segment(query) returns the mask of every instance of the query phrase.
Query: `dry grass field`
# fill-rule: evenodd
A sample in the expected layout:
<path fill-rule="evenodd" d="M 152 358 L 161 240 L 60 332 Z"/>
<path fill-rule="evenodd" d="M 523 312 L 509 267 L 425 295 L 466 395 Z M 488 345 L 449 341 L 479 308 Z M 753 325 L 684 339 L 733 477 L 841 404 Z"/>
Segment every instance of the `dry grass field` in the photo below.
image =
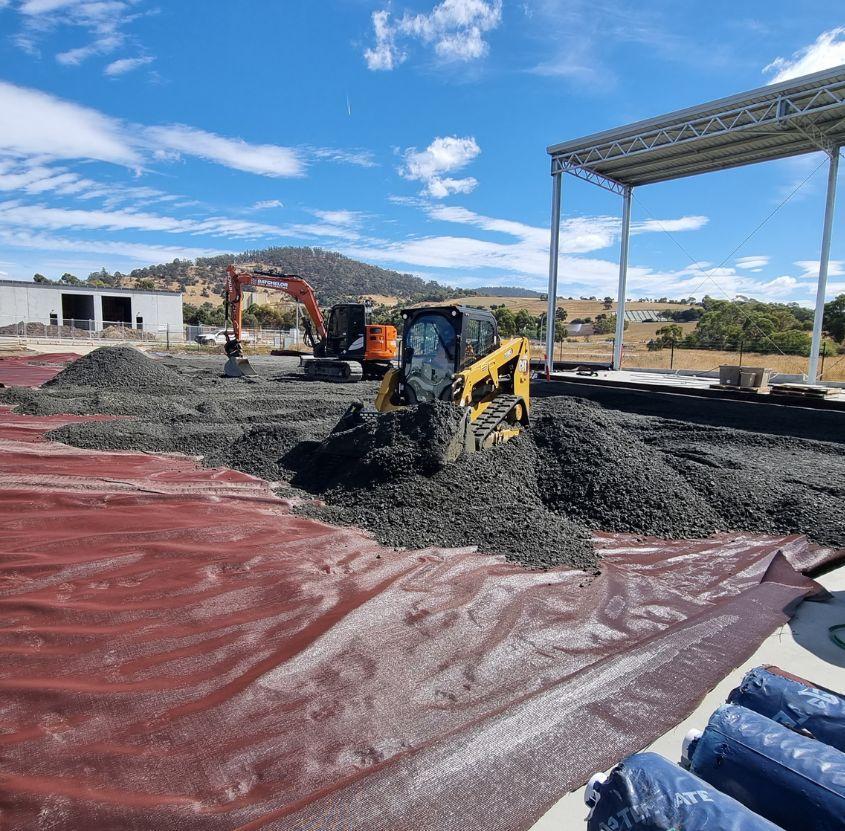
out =
<path fill-rule="evenodd" d="M 547 301 L 536 298 L 529 298 L 480 295 L 441 301 L 431 304 L 420 303 L 415 305 L 440 305 L 463 304 L 487 308 L 504 305 L 515 312 L 523 308 L 535 316 L 546 312 Z M 602 301 L 578 300 L 571 300 L 564 298 L 558 298 L 558 307 L 566 309 L 568 320 L 595 316 L 607 312 Z M 648 301 L 634 301 L 626 304 L 626 310 L 655 311 L 663 310 L 678 311 L 689 308 L 687 305 L 660 303 Z M 610 311 L 615 311 L 615 306 Z"/>
<path fill-rule="evenodd" d="M 739 353 L 729 351 L 676 349 L 673 357 L 670 349 L 649 351 L 644 343 L 629 339 L 627 331 L 622 366 L 626 369 L 645 368 L 656 369 L 717 370 L 721 364 L 739 364 Z M 589 341 L 565 342 L 555 346 L 555 360 L 582 360 L 586 362 L 610 361 L 612 354 L 612 341 L 594 338 Z M 742 366 L 757 366 L 788 374 L 803 374 L 807 372 L 808 358 L 800 356 L 750 353 L 742 353 Z M 845 354 L 826 357 L 821 381 L 845 381 Z M 535 341 L 532 345 L 532 354 L 537 357 L 544 357 L 544 345 Z"/>

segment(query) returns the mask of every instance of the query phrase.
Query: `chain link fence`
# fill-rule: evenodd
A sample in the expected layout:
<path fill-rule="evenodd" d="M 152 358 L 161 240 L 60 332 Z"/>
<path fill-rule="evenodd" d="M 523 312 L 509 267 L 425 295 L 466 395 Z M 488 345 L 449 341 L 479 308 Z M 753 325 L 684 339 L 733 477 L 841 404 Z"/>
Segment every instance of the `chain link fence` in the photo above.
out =
<path fill-rule="evenodd" d="M 134 326 L 122 321 L 100 321 L 51 317 L 50 322 L 30 321 L 0 315 L 0 342 L 43 343 L 63 346 L 72 351 L 73 344 L 96 345 L 100 342 L 147 344 L 179 349 L 214 350 L 224 345 L 226 340 L 225 330 L 216 326 L 180 324 L 139 324 Z M 296 329 L 271 329 L 260 327 L 243 327 L 242 342 L 245 350 L 258 352 L 275 349 L 300 350 L 303 346 L 302 333 Z"/>
<path fill-rule="evenodd" d="M 705 374 L 717 374 L 720 365 L 734 365 L 766 368 L 777 374 L 792 376 L 807 376 L 809 361 L 808 354 L 791 354 L 780 352 L 755 352 L 753 341 L 723 341 L 693 345 L 679 341 L 669 341 L 662 343 L 626 339 L 623 346 L 622 368 L 631 370 L 642 369 Z M 607 364 L 612 363 L 614 338 L 567 338 L 554 344 L 554 360 L 570 363 Z M 824 340 L 819 353 L 819 381 L 845 382 L 845 348 Z M 532 355 L 537 358 L 545 358 L 545 343 L 532 339 Z"/>

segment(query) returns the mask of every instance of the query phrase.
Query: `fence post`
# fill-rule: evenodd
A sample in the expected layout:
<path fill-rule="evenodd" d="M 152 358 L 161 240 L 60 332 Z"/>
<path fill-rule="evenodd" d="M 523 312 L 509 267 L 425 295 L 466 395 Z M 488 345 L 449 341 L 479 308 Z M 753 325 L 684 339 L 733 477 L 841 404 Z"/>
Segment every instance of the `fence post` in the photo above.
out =
<path fill-rule="evenodd" d="M 740 350 L 739 365 L 740 369 L 742 367 L 743 357 L 744 339 L 740 339 Z"/>
<path fill-rule="evenodd" d="M 673 369 L 674 365 L 674 355 L 675 341 L 673 338 L 670 342 L 670 369 Z"/>
<path fill-rule="evenodd" d="M 819 376 L 819 380 L 822 380 L 824 373 L 824 369 L 826 353 L 826 341 L 823 341 L 821 351 L 821 364 Z"/>
<path fill-rule="evenodd" d="M 166 325 L 166 350 L 169 351 L 170 349 L 170 340 L 169 321 Z"/>

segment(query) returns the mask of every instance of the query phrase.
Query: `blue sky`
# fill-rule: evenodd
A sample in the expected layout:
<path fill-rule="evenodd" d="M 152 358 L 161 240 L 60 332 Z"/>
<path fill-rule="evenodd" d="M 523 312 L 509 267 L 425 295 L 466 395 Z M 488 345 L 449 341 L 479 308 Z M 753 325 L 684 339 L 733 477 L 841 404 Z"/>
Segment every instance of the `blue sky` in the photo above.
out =
<path fill-rule="evenodd" d="M 275 245 L 313 245 L 455 285 L 519 285 L 542 290 L 547 280 L 550 182 L 546 145 L 845 62 L 845 9 L 833 2 L 569 2 L 554 0 L 341 1 L 151 2 L 147 0 L 0 0 L 0 276 L 28 280 L 36 270 L 54 278 L 67 271 L 83 276 L 102 267 L 125 272 L 153 262 Z M 824 156 L 816 155 L 638 189 L 635 196 L 629 282 L 630 296 L 752 296 L 813 304 L 826 173 Z M 619 198 L 567 176 L 565 180 L 560 293 L 574 296 L 616 294 Z M 829 294 L 845 291 L 845 193 L 841 195 L 834 235 Z M 807 182 L 739 252 L 724 258 L 803 180 Z"/>

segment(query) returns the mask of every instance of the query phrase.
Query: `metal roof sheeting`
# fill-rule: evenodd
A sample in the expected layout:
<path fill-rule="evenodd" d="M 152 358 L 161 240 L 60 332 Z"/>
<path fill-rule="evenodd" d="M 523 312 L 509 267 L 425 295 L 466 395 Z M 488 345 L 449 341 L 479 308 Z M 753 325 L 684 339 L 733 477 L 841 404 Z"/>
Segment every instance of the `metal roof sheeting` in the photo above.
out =
<path fill-rule="evenodd" d="M 831 69 L 732 96 L 578 139 L 550 146 L 546 151 L 552 156 L 552 173 L 568 172 L 618 192 L 625 188 L 674 179 L 696 174 L 839 147 L 845 143 L 845 64 Z"/>

